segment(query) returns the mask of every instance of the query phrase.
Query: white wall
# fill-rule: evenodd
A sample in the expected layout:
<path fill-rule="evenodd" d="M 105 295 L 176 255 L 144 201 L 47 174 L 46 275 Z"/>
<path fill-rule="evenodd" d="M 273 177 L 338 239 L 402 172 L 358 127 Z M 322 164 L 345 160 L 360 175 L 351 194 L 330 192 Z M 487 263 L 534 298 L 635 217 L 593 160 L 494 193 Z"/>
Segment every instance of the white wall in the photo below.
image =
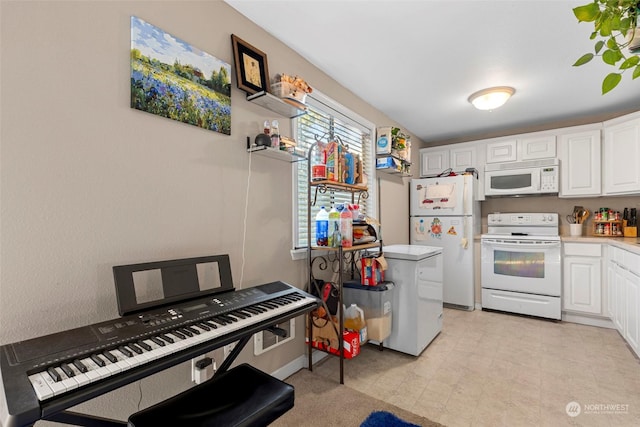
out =
<path fill-rule="evenodd" d="M 235 285 L 242 288 L 279 279 L 304 288 L 306 275 L 305 262 L 290 260 L 292 218 L 291 167 L 285 162 L 253 156 L 249 183 L 249 157 L 245 150 L 246 136 L 257 134 L 264 119 L 280 119 L 286 134 L 291 124 L 269 111 L 247 102 L 232 80 L 232 135 L 227 136 L 129 108 L 130 15 L 135 15 L 233 65 L 230 36 L 233 32 L 267 53 L 271 73 L 285 72 L 301 75 L 315 87 L 380 126 L 395 124 L 222 2 L 148 1 L 27 2 L 3 0 L 0 6 L 1 69 L 0 196 L 0 345 L 117 317 L 112 265 L 224 253 L 230 254 Z M 124 418 L 137 407 L 140 386 L 143 407 L 189 386 L 189 368 L 185 364 L 82 405 L 93 414 Z M 394 225 L 384 229 L 387 241 L 407 243 L 406 186 L 401 180 L 382 182 L 382 205 L 388 194 L 393 203 L 384 209 L 384 218 Z M 300 321 L 297 341 L 254 359 L 250 348 L 240 357 L 267 371 L 273 371 L 304 353 L 302 325 Z M 246 191 L 249 197 L 246 242 L 242 245 Z M 244 259 L 244 280 L 240 284 Z"/>

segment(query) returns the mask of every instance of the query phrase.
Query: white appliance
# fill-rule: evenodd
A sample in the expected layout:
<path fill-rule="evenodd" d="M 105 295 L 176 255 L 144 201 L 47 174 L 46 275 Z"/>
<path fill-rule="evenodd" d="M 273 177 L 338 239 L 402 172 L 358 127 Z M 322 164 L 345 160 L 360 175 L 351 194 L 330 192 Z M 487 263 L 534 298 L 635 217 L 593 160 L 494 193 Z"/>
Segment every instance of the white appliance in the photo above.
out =
<path fill-rule="evenodd" d="M 559 185 L 559 163 L 558 159 L 544 159 L 538 160 L 505 163 L 487 164 L 485 167 L 485 196 L 509 196 L 530 195 L 551 194 L 558 193 Z"/>
<path fill-rule="evenodd" d="M 480 205 L 476 198 L 477 182 L 473 175 L 459 175 L 449 177 L 412 179 L 410 185 L 410 244 L 415 245 L 435 246 L 443 249 L 444 267 L 444 304 L 449 307 L 473 310 L 475 303 L 475 260 L 477 255 L 473 243 L 474 235 L 480 235 Z"/>
<path fill-rule="evenodd" d="M 392 245 L 383 247 L 384 256 L 389 266 L 385 272 L 385 279 L 391 281 L 395 284 L 392 307 L 392 328 L 390 336 L 385 342 L 385 346 L 391 349 L 418 356 L 439 333 L 442 329 L 443 303 L 443 262 L 442 249 L 435 247 L 408 245 Z"/>
<path fill-rule="evenodd" d="M 488 233 L 481 236 L 481 247 L 482 307 L 497 310 L 561 320 L 561 243 L 558 234 L 558 213 L 494 213 L 488 215 Z"/>

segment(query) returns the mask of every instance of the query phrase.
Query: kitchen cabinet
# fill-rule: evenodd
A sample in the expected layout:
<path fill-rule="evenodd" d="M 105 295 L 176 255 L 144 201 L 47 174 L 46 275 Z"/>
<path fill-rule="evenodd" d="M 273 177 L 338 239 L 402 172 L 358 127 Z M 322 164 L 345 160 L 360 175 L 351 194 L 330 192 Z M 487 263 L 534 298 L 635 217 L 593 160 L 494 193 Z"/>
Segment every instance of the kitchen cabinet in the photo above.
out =
<path fill-rule="evenodd" d="M 601 195 L 601 133 L 600 128 L 559 135 L 559 148 L 558 157 L 560 161 L 560 169 L 561 177 L 560 182 L 559 197 L 574 197 L 597 196 Z"/>
<path fill-rule="evenodd" d="M 640 355 L 640 276 L 635 275 L 631 271 L 627 270 L 622 273 L 625 278 L 625 289 L 626 311 L 625 315 L 626 323 L 625 337 L 630 346 L 633 348 L 636 353 Z"/>
<path fill-rule="evenodd" d="M 633 194 L 640 193 L 640 117 L 637 113 L 604 123 L 603 166 L 603 195 L 626 194 Z"/>
<path fill-rule="evenodd" d="M 486 147 L 486 163 L 490 163 L 509 162 L 517 160 L 517 140 L 513 139 L 508 140 L 504 140 L 487 142 Z"/>
<path fill-rule="evenodd" d="M 611 251 L 609 258 L 611 272 L 609 277 L 612 277 L 614 288 L 612 292 L 615 302 L 610 305 L 611 313 L 611 318 L 616 328 L 624 338 L 636 354 L 640 356 L 640 255 L 623 249 L 614 247 Z"/>
<path fill-rule="evenodd" d="M 542 135 L 540 136 L 534 136 L 523 138 L 518 140 L 519 160 L 533 160 L 547 158 L 552 158 L 556 157 L 556 135 Z"/>
<path fill-rule="evenodd" d="M 601 263 L 601 256 L 602 250 L 600 244 L 574 243 L 564 243 L 563 270 L 563 310 L 596 315 L 603 315 L 602 296 Z"/>
<path fill-rule="evenodd" d="M 547 133 L 540 135 L 523 135 L 516 138 L 504 139 L 486 142 L 486 163 L 494 163 L 535 160 L 539 159 L 556 157 L 556 136 Z"/>
<path fill-rule="evenodd" d="M 464 143 L 442 147 L 424 148 L 420 150 L 420 177 L 440 175 L 445 170 L 450 169 L 455 172 L 463 172 L 468 168 L 477 168 L 477 153 L 475 145 Z"/>

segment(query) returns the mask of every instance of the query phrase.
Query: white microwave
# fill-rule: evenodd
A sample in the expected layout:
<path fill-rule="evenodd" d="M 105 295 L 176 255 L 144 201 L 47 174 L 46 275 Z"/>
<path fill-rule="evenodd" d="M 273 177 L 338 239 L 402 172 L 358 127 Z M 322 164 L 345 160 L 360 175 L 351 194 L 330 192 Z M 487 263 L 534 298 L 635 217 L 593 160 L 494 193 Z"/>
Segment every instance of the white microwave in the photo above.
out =
<path fill-rule="evenodd" d="M 541 159 L 543 160 L 526 161 L 506 163 L 487 164 L 485 168 L 485 196 L 515 196 L 532 195 L 557 194 L 559 190 L 559 159 Z"/>

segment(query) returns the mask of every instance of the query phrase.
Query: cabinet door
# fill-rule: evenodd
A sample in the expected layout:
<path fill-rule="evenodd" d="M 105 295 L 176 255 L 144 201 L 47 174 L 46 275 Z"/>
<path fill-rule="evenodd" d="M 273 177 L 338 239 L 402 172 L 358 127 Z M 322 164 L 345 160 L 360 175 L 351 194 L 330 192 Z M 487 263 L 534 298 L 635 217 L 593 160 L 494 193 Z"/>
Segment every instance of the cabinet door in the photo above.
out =
<path fill-rule="evenodd" d="M 556 157 L 556 136 L 554 135 L 525 138 L 520 140 L 520 153 L 519 160 L 532 160 L 546 158 L 552 158 Z"/>
<path fill-rule="evenodd" d="M 616 291 L 615 282 L 615 266 L 612 262 L 608 262 L 607 273 L 607 305 L 605 315 L 609 317 L 614 322 L 615 314 Z"/>
<path fill-rule="evenodd" d="M 625 273 L 626 311 L 625 338 L 634 351 L 638 354 L 640 350 L 640 277 L 626 270 Z"/>
<path fill-rule="evenodd" d="M 517 140 L 503 140 L 501 141 L 488 142 L 486 146 L 486 163 L 493 163 L 515 161 L 517 160 Z"/>
<path fill-rule="evenodd" d="M 450 168 L 449 149 L 422 149 L 420 152 L 421 160 L 420 173 L 421 177 L 436 175 L 441 173 L 446 169 Z"/>
<path fill-rule="evenodd" d="M 601 297 L 601 263 L 599 258 L 585 257 L 575 257 L 571 256 L 564 259 L 564 275 L 563 282 L 564 286 L 563 299 L 564 309 L 574 311 L 593 314 L 602 314 Z"/>
<path fill-rule="evenodd" d="M 614 275 L 614 284 L 615 288 L 614 292 L 615 296 L 615 309 L 613 321 L 618 331 L 625 337 L 625 318 L 626 314 L 625 293 L 625 281 L 624 270 L 616 265 Z"/>
<path fill-rule="evenodd" d="M 626 122 L 611 126 L 605 124 L 603 162 L 603 194 L 619 194 L 640 193 L 640 119 L 635 119 Z"/>
<path fill-rule="evenodd" d="M 559 143 L 559 158 L 561 162 L 560 169 L 561 175 L 559 197 L 588 196 L 599 196 L 601 192 L 601 146 L 600 129 L 573 134 L 561 135 Z"/>
<path fill-rule="evenodd" d="M 450 151 L 450 166 L 454 172 L 464 172 L 468 168 L 477 168 L 476 149 L 475 147 L 465 146 L 467 147 L 452 148 Z"/>

